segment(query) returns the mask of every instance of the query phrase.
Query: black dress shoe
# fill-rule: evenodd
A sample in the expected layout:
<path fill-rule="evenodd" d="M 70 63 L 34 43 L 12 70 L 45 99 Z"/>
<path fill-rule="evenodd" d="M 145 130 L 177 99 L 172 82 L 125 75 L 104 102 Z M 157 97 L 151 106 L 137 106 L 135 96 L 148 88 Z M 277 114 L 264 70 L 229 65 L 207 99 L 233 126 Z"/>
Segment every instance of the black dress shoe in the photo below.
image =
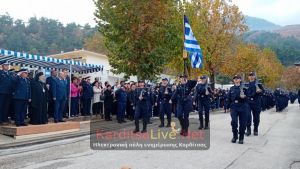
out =
<path fill-rule="evenodd" d="M 205 129 L 203 130 L 206 130 L 210 128 L 207 126 L 203 128 Z"/>
<path fill-rule="evenodd" d="M 20 127 L 22 125 L 16 124 L 16 127 Z"/>
<path fill-rule="evenodd" d="M 140 132 L 142 133 L 146 133 L 147 131 L 148 130 L 144 129 Z"/>
<path fill-rule="evenodd" d="M 243 140 L 239 140 L 238 142 L 239 144 L 243 144 L 244 143 Z"/>
<path fill-rule="evenodd" d="M 258 136 L 258 132 L 256 130 L 254 133 L 254 136 Z"/>
<path fill-rule="evenodd" d="M 22 126 L 29 126 L 25 123 L 24 123 L 22 124 L 20 125 Z"/>
<path fill-rule="evenodd" d="M 166 127 L 168 128 L 171 127 L 170 123 L 169 125 L 168 123 Z"/>
<path fill-rule="evenodd" d="M 125 123 L 128 121 L 123 120 L 120 122 Z"/>
<path fill-rule="evenodd" d="M 119 124 L 123 123 L 121 122 L 123 121 L 118 121 Z"/>
<path fill-rule="evenodd" d="M 248 129 L 247 127 L 247 132 L 245 134 L 246 136 L 250 136 L 251 134 L 251 129 Z"/>
<path fill-rule="evenodd" d="M 139 129 L 135 129 L 133 132 L 133 133 L 137 133 L 140 132 Z"/>
<path fill-rule="evenodd" d="M 157 127 L 161 128 L 164 127 L 164 124 L 161 124 Z"/>
<path fill-rule="evenodd" d="M 200 125 L 198 129 L 201 130 L 204 128 L 201 126 Z"/>
<path fill-rule="evenodd" d="M 237 138 L 232 138 L 231 142 L 234 143 L 236 143 Z"/>
<path fill-rule="evenodd" d="M 58 122 L 65 122 L 67 121 L 61 120 Z"/>
<path fill-rule="evenodd" d="M 153 123 L 149 121 L 147 124 L 151 124 Z"/>

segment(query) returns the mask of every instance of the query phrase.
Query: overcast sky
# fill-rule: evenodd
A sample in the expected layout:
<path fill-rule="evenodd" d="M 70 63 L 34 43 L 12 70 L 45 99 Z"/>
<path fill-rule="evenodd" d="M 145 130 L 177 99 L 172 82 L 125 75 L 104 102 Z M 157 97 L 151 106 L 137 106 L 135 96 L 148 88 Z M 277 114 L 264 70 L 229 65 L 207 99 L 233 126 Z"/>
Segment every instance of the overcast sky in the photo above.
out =
<path fill-rule="evenodd" d="M 48 18 L 56 19 L 66 24 L 66 23 L 75 22 L 82 25 L 88 23 L 93 26 L 95 25 L 94 18 L 93 14 L 95 9 L 94 4 L 92 0 L 0 0 L 0 15 L 5 14 L 7 11 L 14 19 L 21 19 L 25 21 L 29 18 L 33 16 L 40 17 L 44 16 Z M 247 15 L 252 16 L 263 18 L 270 21 L 283 26 L 291 24 L 300 24 L 300 0 L 232 0 L 234 4 L 238 5 L 242 12 Z"/>

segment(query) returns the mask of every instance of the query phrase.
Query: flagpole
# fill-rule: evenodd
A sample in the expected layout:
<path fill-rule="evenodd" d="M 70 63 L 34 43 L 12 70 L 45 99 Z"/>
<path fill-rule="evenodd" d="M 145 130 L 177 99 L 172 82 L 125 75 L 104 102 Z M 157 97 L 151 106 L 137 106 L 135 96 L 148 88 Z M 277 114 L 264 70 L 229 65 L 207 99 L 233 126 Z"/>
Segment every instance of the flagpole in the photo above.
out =
<path fill-rule="evenodd" d="M 184 67 L 184 71 L 183 71 L 185 78 L 187 76 L 186 73 L 187 59 L 187 50 L 186 52 L 183 46 L 183 53 Z M 185 25 L 184 18 L 185 14 L 183 17 L 183 40 L 185 43 Z"/>

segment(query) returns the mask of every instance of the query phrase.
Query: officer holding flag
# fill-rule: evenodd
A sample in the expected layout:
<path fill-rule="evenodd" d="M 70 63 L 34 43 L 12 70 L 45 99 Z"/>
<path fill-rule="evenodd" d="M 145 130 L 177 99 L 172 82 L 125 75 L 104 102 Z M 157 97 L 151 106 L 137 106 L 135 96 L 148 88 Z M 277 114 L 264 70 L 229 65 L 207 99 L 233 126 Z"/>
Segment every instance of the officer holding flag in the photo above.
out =
<path fill-rule="evenodd" d="M 172 104 L 172 100 L 175 101 L 176 99 L 177 107 L 177 117 L 179 121 L 181 126 L 181 130 L 180 134 L 184 136 L 188 136 L 189 120 L 189 113 L 193 110 L 192 99 L 191 95 L 190 95 L 192 90 L 195 86 L 197 82 L 196 80 L 187 80 L 186 76 L 182 75 L 180 77 L 180 85 L 178 85 L 178 86 L 172 97 L 170 101 L 170 104 Z"/>

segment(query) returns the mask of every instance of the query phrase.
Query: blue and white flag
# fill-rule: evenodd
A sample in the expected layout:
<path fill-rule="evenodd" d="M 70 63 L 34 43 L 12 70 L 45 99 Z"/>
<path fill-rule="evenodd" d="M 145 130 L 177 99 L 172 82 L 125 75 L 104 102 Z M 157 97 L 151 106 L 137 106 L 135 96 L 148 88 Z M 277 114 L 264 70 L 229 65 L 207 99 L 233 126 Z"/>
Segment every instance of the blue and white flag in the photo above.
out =
<path fill-rule="evenodd" d="M 192 31 L 191 27 L 186 16 L 184 16 L 184 24 L 185 32 L 184 47 L 186 51 L 190 53 L 190 57 L 192 66 L 194 68 L 202 68 L 202 51 L 200 46 Z"/>

